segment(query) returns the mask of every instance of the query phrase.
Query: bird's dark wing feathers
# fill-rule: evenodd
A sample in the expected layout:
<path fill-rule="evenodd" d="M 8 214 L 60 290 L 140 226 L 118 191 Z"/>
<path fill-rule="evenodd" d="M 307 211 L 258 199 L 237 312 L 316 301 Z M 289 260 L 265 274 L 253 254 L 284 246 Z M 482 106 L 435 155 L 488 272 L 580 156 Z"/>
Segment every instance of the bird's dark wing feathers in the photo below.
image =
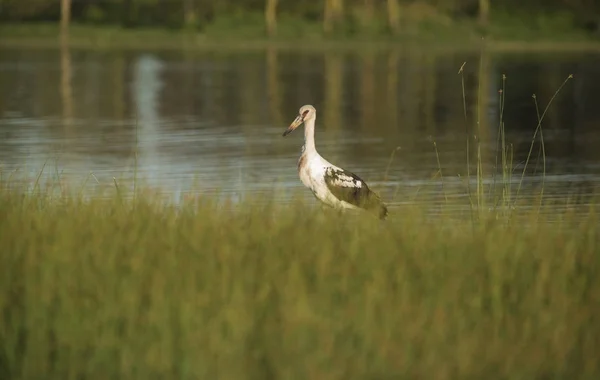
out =
<path fill-rule="evenodd" d="M 366 183 L 359 177 L 353 173 L 345 170 L 339 170 L 328 166 L 325 171 L 324 177 L 326 185 L 333 195 L 340 200 L 344 201 L 358 207 L 368 210 L 379 211 L 380 217 L 384 218 L 387 214 L 387 209 L 378 196 L 374 192 L 370 190 Z"/>

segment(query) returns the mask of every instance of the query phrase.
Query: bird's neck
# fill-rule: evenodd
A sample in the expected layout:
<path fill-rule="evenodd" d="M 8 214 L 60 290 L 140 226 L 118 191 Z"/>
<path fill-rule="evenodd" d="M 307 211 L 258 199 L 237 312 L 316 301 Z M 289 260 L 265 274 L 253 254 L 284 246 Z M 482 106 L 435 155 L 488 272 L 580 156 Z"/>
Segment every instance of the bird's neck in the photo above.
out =
<path fill-rule="evenodd" d="M 304 135 L 304 145 L 302 150 L 303 154 L 307 154 L 316 152 L 314 137 L 315 119 L 313 118 L 305 122 Z"/>

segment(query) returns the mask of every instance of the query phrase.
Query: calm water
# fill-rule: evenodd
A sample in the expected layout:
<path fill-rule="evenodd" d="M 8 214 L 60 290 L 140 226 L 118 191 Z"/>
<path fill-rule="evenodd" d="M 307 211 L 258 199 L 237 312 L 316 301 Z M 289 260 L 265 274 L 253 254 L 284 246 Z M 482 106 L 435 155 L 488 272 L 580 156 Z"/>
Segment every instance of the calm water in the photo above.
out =
<path fill-rule="evenodd" d="M 176 199 L 187 194 L 212 194 L 234 198 L 276 190 L 283 201 L 292 192 L 303 189 L 295 169 L 303 138 L 301 129 L 285 138 L 280 136 L 302 105 L 309 103 L 317 106 L 317 148 L 327 159 L 360 175 L 382 194 L 383 198 L 393 205 L 417 202 L 442 202 L 444 198 L 466 198 L 466 142 L 469 135 L 472 177 L 477 159 L 476 145 L 479 140 L 487 191 L 494 180 L 502 89 L 502 74 L 506 74 L 504 118 L 508 149 L 512 152 L 515 177 L 511 189 L 516 190 L 537 124 L 536 107 L 531 94 L 535 94 L 541 112 L 569 74 L 573 74 L 545 115 L 542 127 L 546 160 L 545 195 L 547 199 L 584 201 L 600 184 L 600 55 L 582 53 L 528 54 L 431 53 L 425 49 L 377 52 L 336 52 L 310 53 L 270 50 L 258 53 L 150 51 L 103 51 L 36 49 L 0 49 L 0 160 L 4 177 L 17 168 L 32 181 L 45 163 L 44 174 L 50 178 L 60 176 L 63 186 L 80 187 L 84 184 L 87 195 L 113 187 L 114 176 L 124 190 L 130 188 L 135 166 L 144 183 Z M 535 142 L 522 192 L 525 197 L 540 193 L 544 163 L 539 158 L 540 144 Z M 467 117 L 465 122 L 462 88 L 464 78 Z M 399 147 L 387 171 L 391 153 Z M 464 77 L 457 73 L 464 61 Z M 312 199 L 308 189 L 302 193 Z"/>

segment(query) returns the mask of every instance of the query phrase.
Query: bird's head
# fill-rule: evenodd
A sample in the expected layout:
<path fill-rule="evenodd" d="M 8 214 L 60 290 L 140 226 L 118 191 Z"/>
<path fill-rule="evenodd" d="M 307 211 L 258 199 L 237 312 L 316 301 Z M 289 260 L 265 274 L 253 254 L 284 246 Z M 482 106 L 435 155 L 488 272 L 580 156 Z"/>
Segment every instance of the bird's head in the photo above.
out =
<path fill-rule="evenodd" d="M 305 122 L 309 120 L 314 119 L 316 115 L 316 109 L 311 105 L 304 105 L 299 109 L 299 114 L 290 125 L 283 134 L 284 137 L 293 131 Z"/>

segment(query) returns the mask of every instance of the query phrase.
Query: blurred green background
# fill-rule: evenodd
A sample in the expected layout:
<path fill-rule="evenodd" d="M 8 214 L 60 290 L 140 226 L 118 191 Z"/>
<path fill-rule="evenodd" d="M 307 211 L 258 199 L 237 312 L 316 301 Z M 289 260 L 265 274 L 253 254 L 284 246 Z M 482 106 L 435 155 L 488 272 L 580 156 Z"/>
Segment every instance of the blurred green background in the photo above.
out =
<path fill-rule="evenodd" d="M 303 0 L 294 1 L 286 0 L 29 0 L 0 0 L 0 20 L 4 23 L 29 23 L 54 22 L 63 17 L 66 22 L 98 26 L 121 26 L 127 28 L 151 27 L 178 30 L 190 30 L 211 35 L 233 35 L 244 38 L 268 35 L 275 37 L 318 37 L 324 35 L 342 37 L 407 36 L 425 34 L 438 30 L 452 30 L 458 34 L 476 33 L 504 38 L 529 38 L 536 35 L 560 37 L 566 34 L 576 34 L 580 38 L 598 36 L 600 24 L 600 2 L 593 0 L 535 0 L 529 1 L 507 0 Z M 444 38 L 443 34 L 437 34 L 437 38 Z"/>

